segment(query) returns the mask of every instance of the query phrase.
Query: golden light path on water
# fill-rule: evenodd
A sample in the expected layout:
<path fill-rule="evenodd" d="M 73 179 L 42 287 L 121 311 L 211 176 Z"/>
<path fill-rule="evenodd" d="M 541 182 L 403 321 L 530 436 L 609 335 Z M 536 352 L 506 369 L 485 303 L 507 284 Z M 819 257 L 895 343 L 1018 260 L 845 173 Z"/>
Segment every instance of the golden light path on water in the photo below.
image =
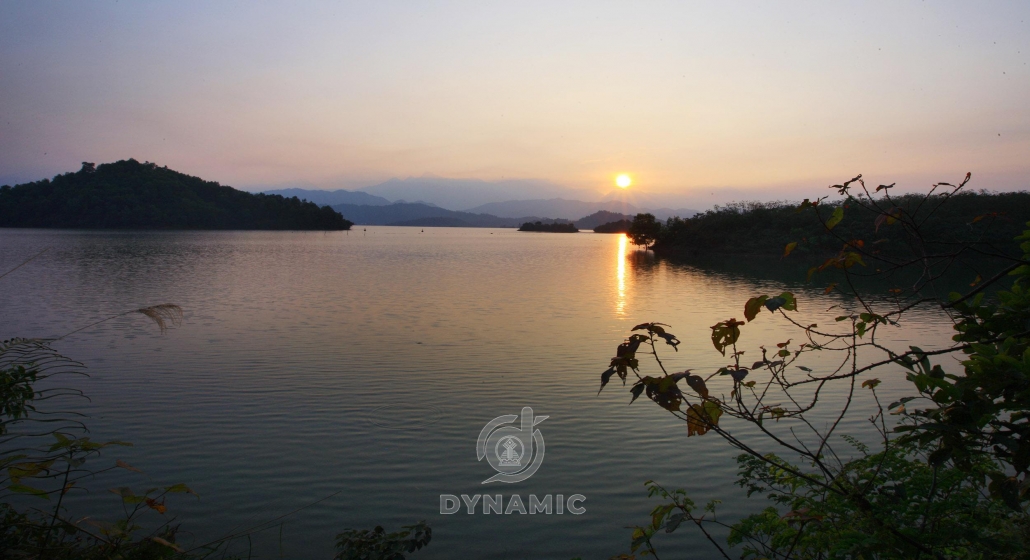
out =
<path fill-rule="evenodd" d="M 617 254 L 617 271 L 618 297 L 616 303 L 616 314 L 621 316 L 624 315 L 625 299 L 625 275 L 626 259 L 625 255 L 627 246 L 627 237 L 624 235 L 619 235 L 619 246 Z"/>

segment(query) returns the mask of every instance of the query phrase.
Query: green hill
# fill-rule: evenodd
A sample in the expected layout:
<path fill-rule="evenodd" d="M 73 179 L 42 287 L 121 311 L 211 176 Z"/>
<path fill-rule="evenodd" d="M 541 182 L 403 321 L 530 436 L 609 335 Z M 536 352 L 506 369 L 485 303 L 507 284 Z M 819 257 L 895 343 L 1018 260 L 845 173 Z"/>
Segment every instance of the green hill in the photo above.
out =
<path fill-rule="evenodd" d="M 592 230 L 596 233 L 628 233 L 632 224 L 632 219 L 623 219 L 599 225 Z"/>
<path fill-rule="evenodd" d="M 845 241 L 857 241 L 870 254 L 910 254 L 917 245 L 928 251 L 944 251 L 961 244 L 974 248 L 969 251 L 985 250 L 989 247 L 1013 248 L 1012 239 L 1021 234 L 1030 218 L 1030 192 L 991 193 L 982 192 L 961 192 L 949 197 L 948 204 L 940 205 L 946 197 L 935 195 L 927 200 L 917 195 L 901 195 L 890 200 L 878 199 L 876 203 L 884 209 L 919 224 L 921 239 L 914 239 L 904 227 L 880 221 L 881 215 L 863 207 L 871 203 L 826 202 L 799 212 L 797 204 L 782 202 L 765 203 L 753 202 L 734 203 L 711 210 L 688 219 L 670 219 L 664 224 L 653 249 L 657 255 L 680 257 L 715 255 L 782 255 L 788 243 L 797 243 L 792 252 L 825 256 L 837 253 Z M 832 232 L 823 225 L 836 212 L 840 213 L 839 225 Z"/>
<path fill-rule="evenodd" d="M 331 208 L 278 195 L 252 194 L 158 166 L 130 159 L 97 166 L 84 162 L 80 171 L 21 185 L 0 187 L 0 227 L 111 229 L 253 229 L 276 230 L 347 230 L 353 224 Z"/>

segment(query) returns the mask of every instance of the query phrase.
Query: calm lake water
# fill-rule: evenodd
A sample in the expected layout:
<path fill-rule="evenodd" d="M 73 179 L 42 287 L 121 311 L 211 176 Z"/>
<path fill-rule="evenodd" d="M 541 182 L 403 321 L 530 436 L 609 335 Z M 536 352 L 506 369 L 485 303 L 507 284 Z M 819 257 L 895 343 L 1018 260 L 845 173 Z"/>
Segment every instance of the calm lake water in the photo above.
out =
<path fill-rule="evenodd" d="M 171 499 L 168 511 L 184 524 L 180 542 L 199 544 L 300 509 L 270 529 L 234 543 L 235 550 L 265 558 L 332 558 L 334 534 L 347 527 L 397 527 L 425 519 L 433 528 L 432 544 L 413 558 L 602 558 L 628 551 L 629 525 L 643 524 L 657 501 L 648 499 L 643 483 L 651 478 L 670 488 L 685 488 L 698 504 L 721 498 L 720 519 L 731 520 L 766 503 L 746 500 L 734 481 L 736 452 L 715 435 L 686 438 L 686 425 L 643 398 L 630 407 L 628 390 L 615 382 L 598 395 L 599 375 L 631 327 L 645 321 L 663 321 L 683 342 L 678 352 L 661 355 L 672 372 L 692 368 L 705 375 L 728 362 L 710 343 L 711 324 L 743 314 L 743 303 L 753 295 L 790 290 L 798 294 L 802 322 L 832 325 L 842 300 L 823 295 L 822 284 L 786 283 L 656 261 L 615 235 L 522 233 L 497 229 L 360 227 L 350 232 L 111 232 L 0 230 L 0 271 L 6 271 L 47 246 L 51 250 L 0 281 L 0 338 L 58 336 L 116 313 L 169 301 L 185 309 L 184 324 L 163 334 L 138 313 L 112 320 L 58 342 L 55 349 L 88 365 L 89 378 L 74 381 L 92 400 L 79 403 L 95 438 L 128 440 L 136 446 L 107 452 L 96 464 L 122 459 L 146 472 L 102 477 L 93 483 L 90 513 L 116 512 L 117 498 L 101 490 L 127 484 L 137 488 L 185 482 L 201 496 Z M 546 458 L 535 476 L 517 484 L 480 484 L 495 472 L 476 456 L 476 439 L 484 424 L 498 416 L 517 413 L 527 405 L 548 418 L 538 426 L 546 442 Z M 583 515 L 440 515 L 439 495 L 484 494 L 585 495 Z M 750 361 L 761 356 L 756 347 L 798 338 L 784 322 L 766 313 L 745 328 L 742 343 Z M 925 313 L 890 343 L 896 345 L 941 343 L 951 335 L 948 321 Z M 671 536 L 662 535 L 665 558 L 709 558 L 713 552 L 698 534 L 685 525 Z M 867 438 L 868 399 L 866 391 L 840 432 Z M 902 374 L 895 369 L 878 372 L 886 394 L 906 392 Z M 815 368 L 832 367 L 815 357 L 806 363 Z M 643 373 L 658 370 L 642 355 Z M 726 426 L 747 436 L 731 419 Z"/>

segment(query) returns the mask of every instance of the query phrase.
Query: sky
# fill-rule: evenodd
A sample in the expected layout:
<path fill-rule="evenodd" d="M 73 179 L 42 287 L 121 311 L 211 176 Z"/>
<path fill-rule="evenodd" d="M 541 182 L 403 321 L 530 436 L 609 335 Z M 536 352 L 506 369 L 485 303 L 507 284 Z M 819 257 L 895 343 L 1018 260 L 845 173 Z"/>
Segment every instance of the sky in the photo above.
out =
<path fill-rule="evenodd" d="M 641 191 L 771 199 L 824 194 L 826 186 L 862 173 L 876 184 L 897 182 L 904 190 L 921 190 L 938 181 L 958 182 L 970 170 L 974 189 L 1019 190 L 1030 188 L 1030 2 L 820 2 L 388 1 L 365 2 L 5 1 L 0 4 L 0 182 L 13 184 L 79 169 L 81 161 L 106 162 L 132 157 L 238 187 L 305 185 L 320 188 L 360 188 L 394 177 L 423 176 L 486 179 L 539 179 L 600 193 L 611 190 L 616 175 L 627 172 Z"/>

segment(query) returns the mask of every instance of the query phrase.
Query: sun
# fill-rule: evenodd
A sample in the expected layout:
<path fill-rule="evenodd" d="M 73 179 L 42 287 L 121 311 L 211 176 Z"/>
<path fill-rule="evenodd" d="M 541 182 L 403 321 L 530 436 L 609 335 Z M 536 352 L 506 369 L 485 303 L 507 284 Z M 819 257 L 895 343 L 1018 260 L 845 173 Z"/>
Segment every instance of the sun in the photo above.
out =
<path fill-rule="evenodd" d="M 615 181 L 617 186 L 621 188 L 626 188 L 632 184 L 632 180 L 630 176 L 625 174 L 620 174 L 622 175 L 618 175 Z"/>

